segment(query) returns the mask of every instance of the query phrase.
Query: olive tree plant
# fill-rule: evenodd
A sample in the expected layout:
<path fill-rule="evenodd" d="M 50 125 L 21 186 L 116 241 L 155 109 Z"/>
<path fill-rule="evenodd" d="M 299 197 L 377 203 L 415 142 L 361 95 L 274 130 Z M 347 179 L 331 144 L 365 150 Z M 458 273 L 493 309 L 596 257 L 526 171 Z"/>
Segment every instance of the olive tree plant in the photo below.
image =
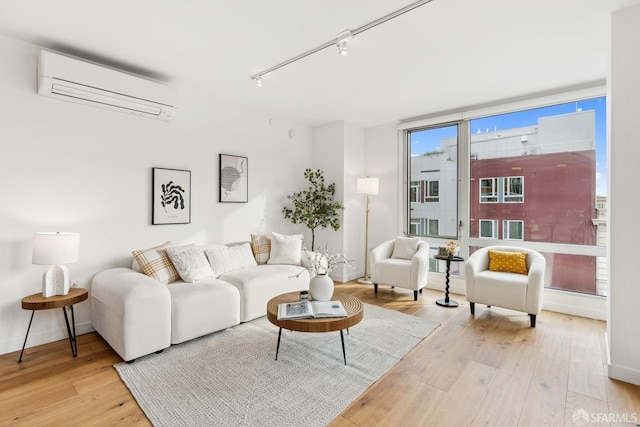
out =
<path fill-rule="evenodd" d="M 325 185 L 324 172 L 318 169 L 314 171 L 308 168 L 304 172 L 304 176 L 309 182 L 309 188 L 292 194 L 286 197 L 293 203 L 293 207 L 285 206 L 282 210 L 286 219 L 290 219 L 293 224 L 301 223 L 311 230 L 312 241 L 311 242 L 311 250 L 314 251 L 315 237 L 315 230 L 319 227 L 324 228 L 331 227 L 337 231 L 340 227 L 340 211 L 345 208 L 341 203 L 333 201 L 333 197 L 335 193 L 335 183 Z"/>

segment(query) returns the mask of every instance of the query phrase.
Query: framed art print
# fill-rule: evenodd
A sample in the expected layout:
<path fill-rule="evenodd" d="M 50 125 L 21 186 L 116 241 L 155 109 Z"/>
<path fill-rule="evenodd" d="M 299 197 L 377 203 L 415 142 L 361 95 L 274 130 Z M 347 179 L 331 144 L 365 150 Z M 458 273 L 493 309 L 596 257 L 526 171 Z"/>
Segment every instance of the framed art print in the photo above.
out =
<path fill-rule="evenodd" d="M 219 183 L 220 181 L 219 198 L 219 202 L 240 203 L 244 203 L 248 202 L 248 158 L 234 155 L 220 154 L 220 172 Z"/>
<path fill-rule="evenodd" d="M 190 215 L 191 201 L 191 172 L 187 170 L 182 170 L 158 168 L 152 168 L 152 225 L 169 224 L 189 224 L 191 219 Z"/>

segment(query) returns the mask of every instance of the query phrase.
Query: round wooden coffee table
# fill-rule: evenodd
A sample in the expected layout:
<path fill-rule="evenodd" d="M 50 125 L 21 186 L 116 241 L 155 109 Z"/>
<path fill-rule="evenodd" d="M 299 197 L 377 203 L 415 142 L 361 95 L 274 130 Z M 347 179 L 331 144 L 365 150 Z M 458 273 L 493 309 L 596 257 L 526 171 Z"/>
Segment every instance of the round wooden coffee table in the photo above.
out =
<path fill-rule="evenodd" d="M 346 366 L 346 354 L 344 342 L 343 330 L 353 326 L 360 322 L 363 317 L 363 307 L 362 303 L 358 298 L 346 294 L 334 293 L 331 301 L 341 301 L 347 313 L 347 317 L 335 318 L 305 319 L 294 319 L 278 320 L 278 305 L 282 303 L 295 302 L 300 300 L 300 296 L 299 292 L 290 292 L 292 293 L 282 294 L 277 296 L 268 301 L 267 306 L 267 318 L 273 324 L 279 327 L 278 339 L 276 353 L 276 361 L 278 356 L 282 330 L 283 329 L 300 332 L 325 332 L 340 331 L 344 362 Z"/>

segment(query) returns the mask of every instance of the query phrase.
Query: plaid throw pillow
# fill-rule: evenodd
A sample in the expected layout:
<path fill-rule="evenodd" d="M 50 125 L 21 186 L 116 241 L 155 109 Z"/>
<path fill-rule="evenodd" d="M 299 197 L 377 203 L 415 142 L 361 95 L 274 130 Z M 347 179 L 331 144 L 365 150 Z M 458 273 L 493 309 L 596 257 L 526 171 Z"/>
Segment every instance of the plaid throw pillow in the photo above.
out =
<path fill-rule="evenodd" d="M 271 235 L 263 235 L 251 234 L 251 248 L 254 256 L 256 260 L 257 264 L 266 264 L 269 259 L 270 255 L 271 245 Z"/>
<path fill-rule="evenodd" d="M 166 251 L 166 247 L 172 246 L 171 240 L 164 243 L 165 244 L 142 250 L 134 250 L 132 253 L 139 265 L 143 273 L 154 278 L 162 283 L 167 284 L 178 280 L 180 277 L 176 269 L 170 259 Z"/>

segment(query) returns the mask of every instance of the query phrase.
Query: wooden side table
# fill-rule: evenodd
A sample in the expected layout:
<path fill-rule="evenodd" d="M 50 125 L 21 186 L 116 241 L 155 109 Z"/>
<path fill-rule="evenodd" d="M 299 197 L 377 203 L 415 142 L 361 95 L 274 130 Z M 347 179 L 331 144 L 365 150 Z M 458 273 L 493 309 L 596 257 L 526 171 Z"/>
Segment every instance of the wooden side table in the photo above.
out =
<path fill-rule="evenodd" d="M 83 288 L 70 288 L 68 295 L 57 295 L 46 298 L 40 293 L 30 295 L 22 299 L 22 309 L 28 310 L 32 310 L 32 312 L 29 324 L 18 363 L 21 363 L 32 321 L 36 310 L 45 310 L 49 309 L 62 308 L 64 314 L 72 355 L 77 358 L 77 347 L 75 321 L 73 305 L 88 299 L 88 291 Z M 72 322 L 71 327 L 67 315 L 67 306 L 71 312 Z"/>
<path fill-rule="evenodd" d="M 465 260 L 461 257 L 457 256 L 447 256 L 435 255 L 434 257 L 439 260 L 443 260 L 446 261 L 446 277 L 445 298 L 436 300 L 436 304 L 441 306 L 448 307 L 459 307 L 459 302 L 449 299 L 449 290 L 450 274 L 450 270 L 451 262 L 460 262 Z"/>

